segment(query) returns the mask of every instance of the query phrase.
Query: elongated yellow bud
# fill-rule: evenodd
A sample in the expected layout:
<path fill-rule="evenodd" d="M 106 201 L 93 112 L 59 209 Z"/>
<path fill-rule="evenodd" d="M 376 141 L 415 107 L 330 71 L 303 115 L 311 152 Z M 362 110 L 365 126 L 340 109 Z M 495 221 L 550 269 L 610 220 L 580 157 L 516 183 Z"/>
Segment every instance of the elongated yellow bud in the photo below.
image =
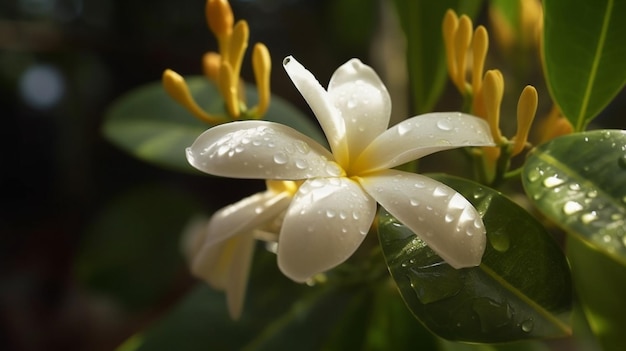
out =
<path fill-rule="evenodd" d="M 202 63 L 203 73 L 208 79 L 214 81 L 212 82 L 217 82 L 218 77 L 221 63 L 221 57 L 218 53 L 212 52 L 208 52 L 203 55 L 202 59 Z"/>
<path fill-rule="evenodd" d="M 163 73 L 162 78 L 162 83 L 165 90 L 171 97 L 197 118 L 211 124 L 215 124 L 225 122 L 222 118 L 210 115 L 199 107 L 193 98 L 183 77 L 170 69 L 166 69 Z"/>
<path fill-rule="evenodd" d="M 455 82 L 460 92 L 463 94 L 467 93 L 466 78 L 466 60 L 467 54 L 472 38 L 472 21 L 468 16 L 462 15 L 459 19 L 458 27 L 455 36 L 454 46 L 456 66 L 456 73 Z"/>
<path fill-rule="evenodd" d="M 253 69 L 257 87 L 258 98 L 259 100 L 254 112 L 256 118 L 261 118 L 266 112 L 269 106 L 271 93 L 270 88 L 271 59 L 267 47 L 261 43 L 256 43 L 253 49 L 252 56 Z"/>
<path fill-rule="evenodd" d="M 528 85 L 523 90 L 518 101 L 517 110 L 517 130 L 514 141 L 513 147 L 510 155 L 514 156 L 518 154 L 524 149 L 531 126 L 533 122 L 538 104 L 538 95 L 536 89 L 532 86 Z"/>
<path fill-rule="evenodd" d="M 233 75 L 232 69 L 230 65 L 227 61 L 222 61 L 220 68 L 218 79 L 218 86 L 222 94 L 227 112 L 233 119 L 237 119 L 239 117 L 240 113 L 237 84 L 238 84 L 238 77 Z"/>
<path fill-rule="evenodd" d="M 231 6 L 227 0 L 208 0 L 205 9 L 205 13 L 208 25 L 212 32 L 219 38 L 230 35 L 234 21 L 234 17 Z"/>
<path fill-rule="evenodd" d="M 483 76 L 483 72 L 489 45 L 489 40 L 487 31 L 484 26 L 480 25 L 475 29 L 472 41 L 473 62 L 472 73 L 472 89 L 474 93 L 478 92 L 480 90 Z"/>
<path fill-rule="evenodd" d="M 249 34 L 249 28 L 247 23 L 244 19 L 237 22 L 234 28 L 230 39 L 229 56 L 228 60 L 232 70 L 233 74 L 237 77 L 239 77 L 242 63 L 245 52 L 248 46 Z"/>
<path fill-rule="evenodd" d="M 500 70 L 488 70 L 485 74 L 482 88 L 487 120 L 491 130 L 493 138 L 496 143 L 500 143 L 503 139 L 499 128 L 500 108 L 504 91 L 504 80 Z"/>
<path fill-rule="evenodd" d="M 452 10 L 448 9 L 444 17 L 442 29 L 445 48 L 446 50 L 446 61 L 449 75 L 454 84 L 457 74 L 457 70 L 455 58 L 456 58 L 454 40 L 455 36 L 458 26 L 458 17 L 456 13 Z"/>

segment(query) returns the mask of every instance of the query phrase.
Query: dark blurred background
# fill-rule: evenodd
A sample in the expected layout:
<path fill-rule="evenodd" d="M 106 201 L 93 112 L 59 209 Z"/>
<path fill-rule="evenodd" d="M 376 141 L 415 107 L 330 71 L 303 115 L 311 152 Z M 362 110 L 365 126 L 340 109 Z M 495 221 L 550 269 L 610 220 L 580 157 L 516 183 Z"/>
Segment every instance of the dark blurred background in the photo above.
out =
<path fill-rule="evenodd" d="M 262 183 L 249 181 L 227 182 L 221 179 L 181 174 L 161 169 L 134 158 L 107 142 L 100 132 L 106 109 L 116 98 L 141 85 L 159 80 L 163 69 L 171 68 L 183 75 L 200 74 L 200 56 L 206 51 L 216 49 L 216 43 L 205 22 L 203 0 L 166 1 L 108 0 L 3 0 L 0 6 L 0 173 L 0 350 L 109 350 L 166 311 L 186 290 L 192 282 L 185 269 L 177 244 L 183 225 L 209 196 L 215 206 L 230 203 L 263 187 Z M 349 57 L 367 57 L 369 38 L 375 29 L 375 1 L 231 0 L 236 19 L 248 19 L 251 31 L 250 46 L 259 41 L 269 46 L 273 58 L 272 91 L 305 107 L 280 66 L 283 57 L 292 53 L 325 83 L 334 69 Z M 115 238 L 153 229 L 161 251 L 151 255 L 170 257 L 176 264 L 162 295 L 147 297 L 132 291 L 132 284 L 141 284 L 133 273 L 142 274 L 142 252 L 155 249 L 147 247 L 124 248 L 119 245 L 133 245 Z M 99 258 L 101 267 L 117 249 L 128 265 L 127 281 L 111 276 L 107 283 L 93 284 L 84 266 Z M 243 69 L 244 79 L 253 80 L 248 52 Z M 128 290 L 119 303 L 115 286 Z M 362 16 L 352 15 L 356 4 Z"/>

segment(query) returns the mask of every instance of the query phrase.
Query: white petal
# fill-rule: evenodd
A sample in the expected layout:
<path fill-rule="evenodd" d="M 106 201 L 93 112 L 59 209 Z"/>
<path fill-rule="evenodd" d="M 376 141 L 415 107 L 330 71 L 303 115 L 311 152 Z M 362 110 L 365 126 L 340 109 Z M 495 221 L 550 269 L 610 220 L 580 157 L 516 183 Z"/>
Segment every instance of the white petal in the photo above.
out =
<path fill-rule="evenodd" d="M 341 113 L 334 105 L 327 92 L 313 75 L 292 56 L 288 56 L 283 61 L 283 65 L 285 70 L 298 90 L 307 102 L 320 124 L 327 138 L 336 160 L 341 164 L 347 164 L 347 158 L 346 127 L 341 117 Z"/>
<path fill-rule="evenodd" d="M 384 208 L 418 235 L 432 249 L 452 266 L 458 268 L 476 266 L 480 264 L 486 243 L 486 231 L 479 213 L 464 197 L 451 188 L 439 182 L 427 177 L 410 173 L 392 170 L 386 170 L 369 175 L 360 179 L 362 185 L 370 195 L 380 203 Z"/>
<path fill-rule="evenodd" d="M 240 316 L 245 298 L 245 294 L 253 253 L 255 240 L 252 233 L 245 233 L 229 238 L 229 239 L 211 247 L 209 250 L 205 250 L 201 260 L 196 260 L 192 271 L 194 275 L 202 279 L 215 289 L 226 291 L 228 309 L 231 318 L 236 319 Z"/>
<path fill-rule="evenodd" d="M 494 146 L 488 124 L 482 119 L 466 114 L 455 112 L 445 112 L 443 113 L 430 113 L 414 117 L 406 120 L 389 129 L 379 136 L 366 148 L 353 165 L 352 170 L 357 174 L 365 172 L 392 168 L 435 152 L 455 148 L 469 146 Z"/>
<path fill-rule="evenodd" d="M 208 224 L 206 237 L 202 245 L 208 248 L 235 235 L 245 232 L 250 232 L 274 218 L 287 209 L 291 200 L 291 196 L 288 192 L 276 193 L 269 190 L 264 192 L 258 193 L 243 199 L 235 203 L 225 207 L 214 213 Z M 197 255 L 202 255 L 201 251 Z"/>
<path fill-rule="evenodd" d="M 337 69 L 330 80 L 328 92 L 335 105 L 341 112 L 345 125 L 350 158 L 356 158 L 363 149 L 376 137 L 387 129 L 391 112 L 391 102 L 389 94 L 385 86 L 372 68 L 364 64 L 359 59 L 352 59 Z"/>
<path fill-rule="evenodd" d="M 339 176 L 342 171 L 333 161 L 333 156 L 323 147 L 308 137 L 293 129 L 281 124 L 264 121 L 239 121 L 216 126 L 206 131 L 198 137 L 191 147 L 187 148 L 187 158 L 190 164 L 200 170 L 210 174 L 235 178 L 278 179 L 294 180 L 307 178 L 315 176 Z"/>
<path fill-rule="evenodd" d="M 300 187 L 287 212 L 279 238 L 278 251 L 278 265 L 282 272 L 294 281 L 302 282 L 315 275 L 330 269 L 342 263 L 352 255 L 364 239 L 372 223 L 376 210 L 376 204 L 362 189 L 357 183 L 347 178 L 315 178 L 307 181 Z"/>
<path fill-rule="evenodd" d="M 253 256 L 255 240 L 253 236 L 244 234 L 230 240 L 237 240 L 232 254 L 234 258 L 230 266 L 228 283 L 226 290 L 228 310 L 231 318 L 235 320 L 240 317 L 243 307 L 249 274 Z"/>

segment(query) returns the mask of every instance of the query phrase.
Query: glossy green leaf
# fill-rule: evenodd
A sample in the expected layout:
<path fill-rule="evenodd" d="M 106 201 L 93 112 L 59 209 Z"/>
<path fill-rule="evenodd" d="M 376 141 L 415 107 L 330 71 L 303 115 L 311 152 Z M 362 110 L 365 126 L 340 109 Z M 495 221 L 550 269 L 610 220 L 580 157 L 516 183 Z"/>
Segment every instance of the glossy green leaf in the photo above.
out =
<path fill-rule="evenodd" d="M 626 323 L 626 300 L 626 268 L 590 246 L 575 238 L 569 238 L 567 246 L 567 254 L 572 267 L 572 275 L 577 294 L 594 335 L 599 341 L 604 351 L 621 351 L 624 347 L 624 327 Z"/>
<path fill-rule="evenodd" d="M 158 185 L 147 185 L 132 190 L 115 199 L 98 213 L 86 231 L 75 262 L 75 275 L 90 290 L 100 296 L 105 296 L 123 309 L 132 310 L 144 310 L 152 307 L 171 290 L 175 280 L 185 269 L 182 256 L 178 249 L 182 231 L 191 215 L 198 210 L 199 205 L 186 195 Z"/>
<path fill-rule="evenodd" d="M 434 337 L 418 323 L 407 310 L 394 287 L 386 281 L 369 281 L 365 279 L 355 283 L 340 279 L 312 287 L 291 282 L 277 270 L 275 256 L 263 250 L 256 251 L 244 312 L 240 320 L 234 322 L 228 318 L 224 294 L 210 289 L 202 283 L 191 291 L 173 310 L 147 330 L 128 339 L 117 351 L 146 351 L 175 350 L 179 351 L 212 350 L 354 350 L 413 350 L 416 343 L 434 350 L 435 344 Z"/>
<path fill-rule="evenodd" d="M 447 77 L 445 53 L 442 31 L 442 24 L 445 12 L 449 9 L 454 9 L 459 15 L 464 14 L 474 18 L 482 5 L 482 0 L 395 0 L 396 7 L 402 28 L 405 34 L 407 43 L 407 66 L 409 74 L 413 113 L 420 114 L 432 111 L 443 91 Z"/>
<path fill-rule="evenodd" d="M 449 340 L 492 343 L 528 339 L 563 336 L 571 333 L 567 319 L 571 304 L 571 282 L 567 262 L 561 249 L 541 224 L 523 209 L 496 191 L 463 179 L 445 176 L 435 176 L 440 180 L 463 194 L 479 211 L 487 229 L 488 243 L 480 266 L 457 270 L 448 265 L 411 231 L 384 210 L 380 211 L 378 226 L 380 242 L 390 271 L 408 307 L 425 326 L 438 335 Z"/>
<path fill-rule="evenodd" d="M 211 126 L 198 120 L 167 95 L 159 81 L 136 89 L 125 95 L 115 102 L 107 112 L 103 132 L 107 139 L 124 150 L 145 161 L 170 169 L 198 174 L 187 162 L 185 155 L 185 149 L 192 144 L 195 139 Z M 320 141 L 324 140 L 320 130 L 308 117 L 284 100 L 276 96 L 272 96 L 270 107 L 264 119 L 288 125 Z M 186 79 L 190 90 L 196 101 L 211 113 L 225 115 L 222 100 L 215 86 L 203 77 L 192 77 Z M 247 101 L 256 101 L 254 86 L 246 85 Z"/>
<path fill-rule="evenodd" d="M 617 130 L 599 130 L 564 136 L 553 140 L 533 150 L 525 164 L 523 182 L 526 193 L 540 211 L 569 233 L 579 237 L 620 262 L 626 265 L 626 132 Z"/>
<path fill-rule="evenodd" d="M 598 115 L 623 87 L 626 82 L 626 47 L 623 43 L 626 32 L 626 22 L 622 19 L 626 11 L 626 2 L 619 0 L 544 0 L 544 24 L 543 57 L 547 82 L 551 96 L 574 127 L 574 131 L 583 131 L 590 120 Z"/>

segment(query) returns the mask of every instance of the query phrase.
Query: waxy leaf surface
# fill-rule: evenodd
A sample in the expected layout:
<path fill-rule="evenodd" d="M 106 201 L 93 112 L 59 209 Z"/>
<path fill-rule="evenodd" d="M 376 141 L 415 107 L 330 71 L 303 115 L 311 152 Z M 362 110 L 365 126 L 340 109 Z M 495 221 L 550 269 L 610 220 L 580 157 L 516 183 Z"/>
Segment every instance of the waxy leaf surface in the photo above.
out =
<path fill-rule="evenodd" d="M 473 18 L 478 12 L 482 4 L 483 0 L 440 0 L 436 1 L 424 0 L 394 0 L 402 28 L 406 36 L 407 50 L 407 67 L 409 74 L 409 82 L 414 114 L 420 114 L 431 112 L 443 91 L 447 77 L 445 53 L 442 30 L 442 24 L 444 15 L 448 9 L 454 9 L 459 16 L 465 14 Z"/>
<path fill-rule="evenodd" d="M 555 139 L 533 150 L 524 167 L 523 183 L 526 193 L 540 211 L 569 233 L 577 236 L 603 252 L 626 265 L 626 132 L 619 130 L 600 130 L 574 134 Z"/>
<path fill-rule="evenodd" d="M 626 82 L 626 47 L 623 43 L 626 36 L 626 22 L 622 19 L 626 11 L 626 1 L 618 0 L 544 0 L 544 22 L 543 57 L 547 82 L 551 96 L 572 124 L 575 131 L 582 131 L 591 119 L 597 116 L 622 88 Z"/>
<path fill-rule="evenodd" d="M 444 182 L 464 195 L 480 212 L 487 230 L 488 243 L 480 266 L 457 270 L 448 265 L 419 239 L 416 235 L 384 210 L 379 213 L 378 231 L 383 253 L 390 271 L 409 309 L 426 327 L 441 337 L 450 340 L 489 343 L 569 335 L 571 331 L 566 319 L 571 305 L 571 282 L 568 266 L 562 251 L 543 226 L 523 209 L 496 191 L 466 180 L 445 176 L 436 176 L 437 180 Z"/>

